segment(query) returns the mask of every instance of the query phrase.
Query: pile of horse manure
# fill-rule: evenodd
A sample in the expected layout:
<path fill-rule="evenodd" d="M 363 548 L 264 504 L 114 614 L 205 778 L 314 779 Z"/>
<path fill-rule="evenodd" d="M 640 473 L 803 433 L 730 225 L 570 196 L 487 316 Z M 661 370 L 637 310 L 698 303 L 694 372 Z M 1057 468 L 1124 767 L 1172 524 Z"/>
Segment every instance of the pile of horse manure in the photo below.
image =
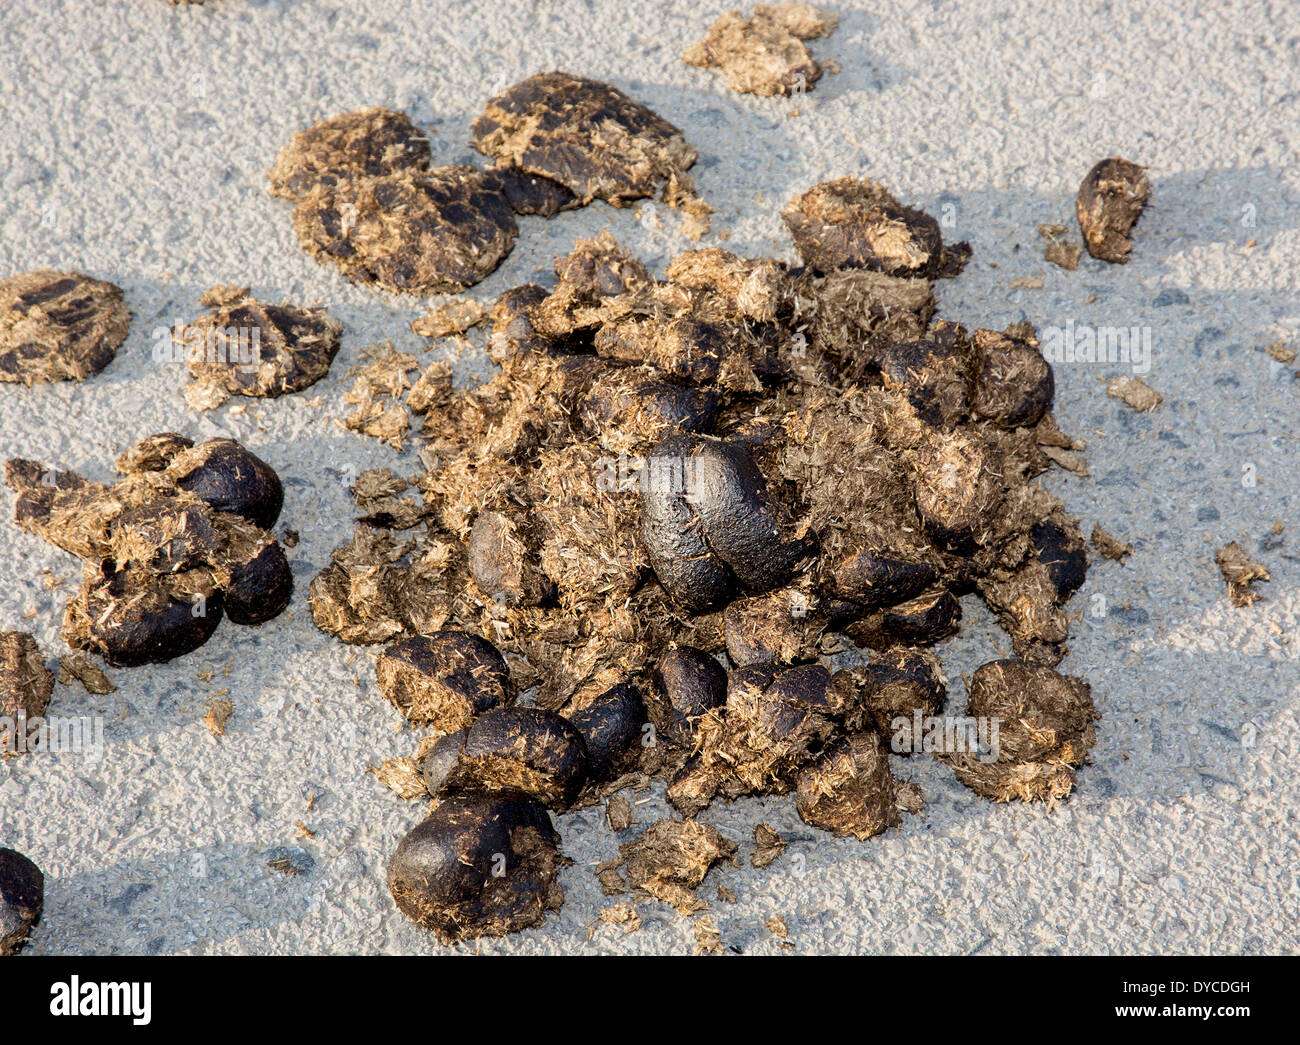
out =
<path fill-rule="evenodd" d="M 969 251 L 944 245 L 936 222 L 871 182 L 844 178 L 804 192 L 785 212 L 804 266 L 712 248 L 681 253 L 658 279 L 607 234 L 580 243 L 555 265 L 556 284 L 508 289 L 491 308 L 490 352 L 502 371 L 483 384 L 460 390 L 431 366 L 405 394 L 420 427 L 422 472 L 404 477 L 370 472 L 353 486 L 359 512 L 355 534 L 310 585 L 316 625 L 348 643 L 387 644 L 376 657 L 380 689 L 425 735 L 414 756 L 435 808 L 395 857 L 390 880 L 400 907 L 448 939 L 537 923 L 553 898 L 554 841 L 545 808 L 558 813 L 660 778 L 683 821 L 662 821 L 622 851 L 630 885 L 690 911 L 707 868 L 735 850 L 695 818 L 715 800 L 789 793 L 805 822 L 838 835 L 868 839 L 922 808 L 918 789 L 894 777 L 889 754 L 934 753 L 950 759 L 959 780 L 990 798 L 1057 801 L 1067 794 L 1094 738 L 1095 710 L 1086 684 L 1053 671 L 1068 650 L 1067 601 L 1084 580 L 1088 552 L 1077 522 L 1035 478 L 1053 463 L 1050 451 L 1073 444 L 1052 421 L 1053 375 L 1030 325 L 977 331 L 934 317 L 933 280 L 957 272 Z M 958 630 L 963 596 L 979 596 L 1006 629 L 1017 658 L 980 669 L 971 688 L 970 722 L 1007 718 L 996 751 L 942 727 L 948 683 L 932 647 Z M 497 878 L 479 858 L 457 864 L 445 855 L 454 844 L 487 851 L 513 823 L 527 824 L 530 841 Z M 833 672 L 827 657 L 857 649 L 866 665 Z M 612 864 L 600 868 L 607 889 L 619 878 Z"/>
<path fill-rule="evenodd" d="M 74 272 L 35 270 L 0 280 L 0 381 L 30 384 L 58 381 L 80 381 L 103 370 L 113 359 L 129 328 L 131 313 L 124 303 L 122 290 L 114 285 Z"/>
<path fill-rule="evenodd" d="M 5 482 L 16 491 L 15 520 L 19 526 L 85 561 L 84 585 L 66 608 L 63 637 L 71 648 L 93 652 L 112 664 L 127 666 L 166 661 L 195 650 L 211 636 L 224 616 L 238 625 L 257 625 L 285 610 L 292 594 L 292 574 L 281 547 L 270 531 L 280 513 L 284 491 L 273 469 L 234 440 L 216 439 L 198 444 L 176 433 L 160 433 L 135 444 L 115 461 L 122 478 L 109 486 L 68 471 L 56 472 L 33 460 L 15 459 L 6 463 Z"/>
<path fill-rule="evenodd" d="M 459 290 L 482 281 L 510 254 L 519 231 L 515 215 L 549 216 L 602 199 L 620 208 L 661 188 L 665 201 L 687 214 L 689 234 L 696 238 L 705 230 L 710 208 L 699 199 L 687 172 L 697 155 L 677 128 L 609 84 L 556 71 L 531 76 L 490 100 L 474 124 L 472 146 L 495 162 L 489 169 L 457 164 L 432 168 L 430 144 L 406 115 L 375 107 L 334 116 L 293 135 L 269 172 L 270 192 L 295 203 L 294 225 L 301 246 L 319 261 L 335 265 L 348 279 L 395 292 L 426 294 Z"/>

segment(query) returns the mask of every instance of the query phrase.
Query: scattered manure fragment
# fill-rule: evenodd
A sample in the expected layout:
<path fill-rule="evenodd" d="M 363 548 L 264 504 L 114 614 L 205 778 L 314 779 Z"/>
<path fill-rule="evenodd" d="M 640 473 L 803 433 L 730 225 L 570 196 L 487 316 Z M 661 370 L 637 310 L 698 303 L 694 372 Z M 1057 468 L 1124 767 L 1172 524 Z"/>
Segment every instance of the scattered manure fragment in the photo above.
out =
<path fill-rule="evenodd" d="M 31 384 L 59 381 L 81 381 L 103 370 L 113 359 L 126 336 L 131 317 L 119 287 L 75 272 L 59 272 L 43 269 L 22 273 L 0 280 L 0 382 Z"/>
<path fill-rule="evenodd" d="M 219 738 L 226 736 L 226 726 L 234 711 L 234 704 L 230 700 L 218 697 L 211 700 L 203 721 L 213 736 Z"/>
<path fill-rule="evenodd" d="M 411 322 L 411 330 L 419 336 L 434 339 L 460 334 L 483 322 L 488 318 L 488 314 L 478 302 L 471 299 L 454 299 L 433 308 L 423 316 Z"/>
<path fill-rule="evenodd" d="M 1063 269 L 1070 271 L 1076 270 L 1084 248 L 1076 243 L 1066 242 L 1063 238 L 1067 233 L 1067 227 L 1062 224 L 1039 223 L 1038 232 L 1046 241 L 1043 255 L 1045 260 Z"/>
<path fill-rule="evenodd" d="M 737 844 L 722 836 L 712 827 L 694 820 L 679 820 L 664 819 L 650 825 L 638 839 L 620 845 L 629 884 L 671 905 L 686 916 L 707 905 L 694 894 L 710 869 L 717 863 L 735 855 Z"/>
<path fill-rule="evenodd" d="M 87 693 L 101 695 L 114 692 L 117 688 L 100 668 L 96 665 L 84 653 L 72 652 L 60 658 L 58 674 L 58 682 L 63 685 L 70 685 L 74 681 L 78 681 Z"/>
<path fill-rule="evenodd" d="M 725 75 L 732 90 L 762 96 L 797 94 L 813 88 L 825 68 L 814 59 L 803 41 L 827 37 L 836 29 L 838 18 L 809 4 L 788 2 L 757 6 L 748 19 L 735 11 L 724 14 L 713 23 L 704 37 L 685 52 L 683 60 L 692 66 L 717 69 Z"/>
<path fill-rule="evenodd" d="M 843 701 L 850 710 L 846 713 L 845 724 L 850 731 L 873 732 L 890 739 L 892 751 L 901 754 L 919 750 L 920 737 L 913 737 L 913 722 L 918 713 L 922 719 L 939 714 L 947 702 L 947 684 L 938 658 L 929 649 L 895 648 L 879 654 L 864 667 L 847 669 L 834 674 L 833 684 L 844 691 Z"/>
<path fill-rule="evenodd" d="M 384 760 L 379 767 L 370 766 L 368 771 L 373 773 L 377 780 L 387 788 L 404 800 L 411 800 L 427 797 L 430 793 L 425 779 L 415 759 L 405 757 Z"/>
<path fill-rule="evenodd" d="M 194 410 L 214 409 L 233 395 L 274 398 L 310 387 L 325 375 L 339 349 L 342 325 L 320 308 L 304 308 L 289 304 L 274 305 L 255 300 L 241 287 L 236 295 L 205 296 L 205 304 L 215 304 L 216 308 L 173 332 L 173 346 L 195 380 L 184 389 L 187 402 Z"/>
<path fill-rule="evenodd" d="M 181 451 L 170 459 L 168 470 L 180 488 L 217 511 L 236 515 L 265 530 L 270 530 L 278 518 L 283 504 L 283 487 L 275 470 L 235 440 L 213 439 Z"/>
<path fill-rule="evenodd" d="M 755 851 L 751 858 L 751 862 L 754 867 L 761 868 L 767 867 L 777 859 L 784 851 L 787 845 L 783 837 L 766 823 L 762 823 L 755 827 L 754 837 L 755 845 Z"/>
<path fill-rule="evenodd" d="M 1120 540 L 1107 532 L 1099 525 L 1094 525 L 1090 540 L 1091 544 L 1107 559 L 1121 562 L 1135 551 L 1133 546 Z"/>
<path fill-rule="evenodd" d="M 1121 400 L 1135 411 L 1142 412 L 1152 412 L 1163 402 L 1163 397 L 1146 383 L 1141 377 L 1120 376 L 1111 379 L 1107 385 L 1107 395 Z"/>
<path fill-rule="evenodd" d="M 6 631 L 0 633 L 0 723 L 5 724 L 0 731 L 0 755 L 8 757 L 26 748 L 19 744 L 18 731 L 26 728 L 24 722 L 43 716 L 53 693 L 55 678 L 46 666 L 38 646 L 32 636 L 24 632 Z"/>
<path fill-rule="evenodd" d="M 1230 542 L 1221 548 L 1216 554 L 1215 560 L 1227 585 L 1230 599 L 1235 607 L 1240 608 L 1248 606 L 1259 600 L 1263 596 L 1252 587 L 1256 580 L 1270 581 L 1269 571 L 1262 564 L 1252 561 L 1238 542 Z"/>
<path fill-rule="evenodd" d="M 1094 258 L 1113 263 L 1127 263 L 1132 247 L 1131 232 L 1149 199 L 1151 186 L 1143 167 L 1118 157 L 1112 157 L 1096 163 L 1080 185 L 1076 202 L 1076 210 L 1084 244 Z"/>
<path fill-rule="evenodd" d="M 615 795 L 606 800 L 606 821 L 612 831 L 621 832 L 629 829 L 634 824 L 631 805 L 626 799 L 619 795 Z"/>
<path fill-rule="evenodd" d="M 758 793 L 784 793 L 793 789 L 800 768 L 824 749 L 838 731 L 844 710 L 841 692 L 832 686 L 829 670 L 817 664 L 788 667 L 770 664 L 741 667 L 729 675 L 727 701 L 721 713 L 702 719 L 696 752 L 672 779 L 666 795 L 671 804 L 686 815 L 694 815 L 717 797 L 731 799 Z"/>

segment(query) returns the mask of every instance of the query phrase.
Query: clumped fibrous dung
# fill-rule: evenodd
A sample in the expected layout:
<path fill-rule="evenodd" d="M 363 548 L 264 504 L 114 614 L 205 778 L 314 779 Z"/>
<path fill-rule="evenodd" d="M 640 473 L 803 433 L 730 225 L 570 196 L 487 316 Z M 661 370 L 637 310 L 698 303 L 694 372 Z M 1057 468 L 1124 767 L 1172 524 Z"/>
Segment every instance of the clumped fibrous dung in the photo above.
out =
<path fill-rule="evenodd" d="M 1111 157 L 1097 163 L 1089 172 L 1079 188 L 1076 203 L 1077 215 L 1085 247 L 1094 258 L 1113 263 L 1127 263 L 1132 247 L 1131 233 L 1149 199 L 1151 186 L 1143 167 L 1118 157 Z"/>
<path fill-rule="evenodd" d="M 712 826 L 693 820 L 664 819 L 650 825 L 640 837 L 620 846 L 629 884 L 671 904 L 683 913 L 692 913 L 705 905 L 694 894 L 714 864 L 735 855 L 737 844 L 719 834 Z"/>
<path fill-rule="evenodd" d="M 1082 765 L 1096 740 L 1095 722 L 1101 717 L 1092 699 L 1089 685 L 1082 679 L 1063 675 L 1044 665 L 1010 659 L 990 662 L 977 669 L 970 681 L 966 712 L 969 719 L 999 723 L 998 742 L 987 750 L 948 751 L 942 756 L 954 766 L 957 779 L 980 795 L 998 802 L 1013 800 L 1054 802 L 1067 797 L 1076 784 L 1076 768 Z"/>
<path fill-rule="evenodd" d="M 26 944 L 32 929 L 40 919 L 44 898 L 44 876 L 35 863 L 21 853 L 9 848 L 0 848 L 0 956 L 16 955 Z"/>
<path fill-rule="evenodd" d="M 388 866 L 388 887 L 400 911 L 447 943 L 470 937 L 500 935 L 541 924 L 547 911 L 559 909 L 564 893 L 557 881 L 559 838 L 544 807 L 531 798 L 506 794 L 468 794 L 445 798 L 401 841 Z"/>
<path fill-rule="evenodd" d="M 923 211 L 902 205 L 884 186 L 867 179 L 846 177 L 817 185 L 796 199 L 782 215 L 801 256 L 810 268 L 823 273 L 843 268 L 865 268 L 895 276 L 922 276 L 931 278 L 958 272 L 971 252 L 965 243 L 945 249 L 938 221 Z"/>
<path fill-rule="evenodd" d="M 612 85 L 557 70 L 534 75 L 490 99 L 473 126 L 473 146 L 481 152 L 528 175 L 548 179 L 572 193 L 581 204 L 599 198 L 618 207 L 652 195 L 662 183 L 671 203 L 673 192 L 689 191 L 687 169 L 695 163 L 696 151 L 685 139 L 680 130 Z"/>
<path fill-rule="evenodd" d="M 474 124 L 472 145 L 494 161 L 488 169 L 456 164 L 431 167 L 430 144 L 405 114 L 373 107 L 328 118 L 293 136 L 270 171 L 271 193 L 294 201 L 294 226 L 301 246 L 319 261 L 336 266 L 348 279 L 398 293 L 422 294 L 458 291 L 478 283 L 497 268 L 513 248 L 519 229 L 514 215 L 550 216 L 601 199 L 621 208 L 662 188 L 663 200 L 688 216 L 682 231 L 697 240 L 707 228 L 711 208 L 698 197 L 687 171 L 697 157 L 678 129 L 610 84 L 557 71 L 534 75 L 491 99 Z M 459 332 L 482 317 L 466 307 L 435 310 L 415 327 L 431 337 Z"/>
<path fill-rule="evenodd" d="M 281 151 L 268 175 L 272 194 L 298 203 L 318 187 L 335 185 L 346 179 L 389 175 L 402 171 L 421 171 L 428 168 L 431 154 L 429 140 L 405 114 L 379 107 L 370 107 L 321 120 L 308 129 L 293 134 L 289 143 Z"/>
<path fill-rule="evenodd" d="M 423 772 L 431 793 L 482 792 L 515 792 L 529 795 L 551 808 L 563 810 L 574 802 L 587 779 L 588 759 L 584 738 L 569 721 L 553 712 L 524 706 L 485 710 L 469 727 L 437 742 Z"/>
<path fill-rule="evenodd" d="M 884 831 L 900 821 L 900 806 L 916 813 L 919 806 L 907 805 L 889 767 L 887 752 L 875 733 L 857 733 L 840 739 L 801 772 L 798 781 L 796 804 L 800 817 L 807 823 L 843 837 L 850 835 L 862 840 Z"/>
<path fill-rule="evenodd" d="M 757 6 L 748 18 L 735 11 L 724 13 L 712 24 L 704 37 L 685 52 L 683 60 L 693 66 L 717 69 L 727 77 L 728 85 L 737 92 L 766 96 L 801 93 L 812 88 L 822 75 L 824 67 L 813 58 L 804 41 L 829 36 L 837 26 L 837 17 L 808 4 L 789 2 Z"/>
<path fill-rule="evenodd" d="M 1230 598 L 1234 606 L 1241 608 L 1252 604 L 1263 596 L 1252 587 L 1255 581 L 1270 579 L 1269 572 L 1265 566 L 1250 559 L 1239 543 L 1234 541 L 1223 546 L 1216 554 L 1216 562 L 1227 585 Z"/>
<path fill-rule="evenodd" d="M 508 667 L 498 651 L 480 636 L 455 631 L 443 631 L 428 635 L 417 635 L 395 642 L 383 650 L 376 661 L 376 673 L 380 690 L 412 722 L 427 723 L 442 732 L 451 733 L 470 725 L 478 714 L 496 706 L 509 704 L 513 699 Z"/>
<path fill-rule="evenodd" d="M 483 280 L 511 252 L 519 229 L 496 176 L 472 167 L 452 165 L 427 171 L 403 170 L 393 174 L 344 180 L 319 186 L 296 206 L 295 227 L 301 245 L 320 261 L 333 264 L 351 280 L 399 293 L 455 292 Z"/>
<path fill-rule="evenodd" d="M 431 730 L 414 753 L 427 791 L 438 796 L 524 796 L 559 813 L 658 777 L 686 826 L 652 828 L 646 849 L 627 850 L 625 875 L 602 863 L 601 887 L 646 889 L 689 911 L 702 870 L 731 852 L 694 821 L 716 801 L 786 793 L 810 825 L 868 839 L 922 808 L 918 791 L 892 774 L 891 757 L 936 751 L 913 728 L 943 714 L 948 684 L 933 648 L 961 627 L 961 599 L 979 596 L 1000 621 L 1025 672 L 1049 672 L 1068 652 L 1067 602 L 1087 576 L 1086 540 L 1059 500 L 1036 481 L 1063 447 L 1078 448 L 1053 422 L 1054 374 L 1027 322 L 993 331 L 935 319 L 934 279 L 954 273 L 965 253 L 944 246 L 934 219 L 901 205 L 876 183 L 847 179 L 811 190 L 792 205 L 805 267 L 708 248 L 680 253 L 658 278 L 607 234 L 580 242 L 555 264 L 555 284 L 511 287 L 490 308 L 489 350 L 501 373 L 467 389 L 442 381 L 400 391 L 417 420 L 422 468 L 406 478 L 385 474 L 355 485 L 359 524 L 312 585 L 312 613 L 319 627 L 349 643 L 389 643 L 377 660 L 381 688 L 412 721 Z M 953 764 L 988 797 L 1063 798 L 1091 744 L 1092 705 L 1079 703 L 1077 728 L 1045 751 L 1004 745 L 1008 765 Z M 469 675 L 454 700 L 438 694 L 443 669 L 414 663 L 411 653 L 452 632 L 490 645 L 492 669 Z M 832 674 L 827 657 L 857 651 L 865 666 Z M 1048 721 L 1059 709 L 1051 702 L 1023 709 Z M 420 701 L 435 714 L 411 716 Z"/>
<path fill-rule="evenodd" d="M 193 409 L 212 409 L 232 396 L 275 397 L 303 390 L 324 377 L 339 349 L 342 326 L 321 308 L 305 308 L 289 304 L 271 305 L 252 298 L 245 288 L 214 288 L 204 295 L 203 303 L 215 308 L 173 332 L 173 346 L 195 380 L 185 390 L 186 400 Z"/>
<path fill-rule="evenodd" d="M 43 715 L 49 703 L 53 690 L 55 677 L 45 664 L 38 646 L 32 636 L 23 632 L 8 631 L 0 633 L 0 724 L 0 758 L 20 751 L 17 734 L 21 718 L 31 720 Z"/>
<path fill-rule="evenodd" d="M 22 273 L 0 280 L 0 381 L 30 385 L 55 381 L 80 381 L 103 370 L 113 359 L 126 336 L 132 318 L 118 286 L 74 272 L 60 272 L 42 269 Z"/>
<path fill-rule="evenodd" d="M 377 107 L 331 117 L 292 137 L 270 172 L 271 192 L 296 202 L 294 224 L 301 246 L 321 262 L 336 265 L 349 279 L 395 292 L 424 293 L 459 290 L 482 280 L 511 252 L 518 230 L 502 177 L 470 166 L 451 165 L 430 169 L 430 144 L 406 115 Z"/>
<path fill-rule="evenodd" d="M 34 460 L 14 459 L 6 464 L 5 482 L 16 491 L 15 520 L 20 527 L 81 558 L 85 564 L 83 587 L 66 606 L 63 635 L 71 648 L 89 651 L 118 666 L 167 661 L 196 649 L 212 635 L 224 615 L 236 624 L 255 626 L 284 611 L 292 595 L 292 573 L 276 538 L 268 531 L 278 517 L 284 496 L 279 478 L 271 467 L 234 440 L 214 439 L 197 445 L 172 432 L 146 438 L 117 459 L 122 478 L 109 486 L 70 472 L 56 472 Z"/>

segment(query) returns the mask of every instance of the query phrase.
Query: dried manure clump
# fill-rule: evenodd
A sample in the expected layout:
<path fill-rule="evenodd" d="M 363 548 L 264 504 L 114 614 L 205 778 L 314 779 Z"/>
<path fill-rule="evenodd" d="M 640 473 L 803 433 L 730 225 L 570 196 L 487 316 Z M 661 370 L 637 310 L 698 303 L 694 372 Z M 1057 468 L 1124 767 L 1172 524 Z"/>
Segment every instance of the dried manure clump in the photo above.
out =
<path fill-rule="evenodd" d="M 0 848 L 0 956 L 15 956 L 26 944 L 32 929 L 41 918 L 44 896 L 44 876 L 37 866 L 23 854 L 9 848 Z"/>
<path fill-rule="evenodd" d="M 670 203 L 672 192 L 689 191 L 688 169 L 695 162 L 696 152 L 675 126 L 609 84 L 555 70 L 533 75 L 490 100 L 473 125 L 473 146 L 485 155 L 534 177 L 548 179 L 571 193 L 582 205 L 599 198 L 618 207 L 651 195 L 664 182 Z"/>
<path fill-rule="evenodd" d="M 966 713 L 970 717 L 999 723 L 995 750 L 951 752 L 942 756 L 953 765 L 957 779 L 977 793 L 998 803 L 1013 800 L 1054 802 L 1067 797 L 1076 784 L 1075 769 L 1082 765 L 1096 740 L 1094 724 L 1100 717 L 1086 681 L 1062 674 L 1046 666 L 1012 659 L 991 662 L 980 667 L 971 678 Z"/>
<path fill-rule="evenodd" d="M 476 792 L 480 793 L 513 792 L 525 794 L 556 810 L 565 810 L 576 800 L 588 776 L 588 760 L 585 739 L 569 721 L 554 713 L 533 707 L 494 708 L 481 714 L 468 728 L 437 741 L 420 766 L 430 793 Z"/>
<path fill-rule="evenodd" d="M 399 910 L 447 944 L 472 937 L 501 935 L 542 924 L 547 910 L 559 910 L 564 893 L 557 881 L 559 838 L 544 807 L 523 795 L 468 794 L 444 798 L 427 818 L 402 839 L 388 866 L 388 887 Z"/>
<path fill-rule="evenodd" d="M 55 678 L 46 666 L 38 646 L 32 636 L 23 632 L 7 631 L 0 633 L 0 724 L 0 757 L 7 757 L 21 749 L 18 743 L 19 731 L 25 728 L 22 723 L 43 715 L 49 703 L 53 690 Z"/>
<path fill-rule="evenodd" d="M 404 171 L 422 171 L 428 168 L 431 155 L 428 139 L 405 114 L 379 107 L 370 107 L 321 120 L 306 130 L 293 134 L 289 143 L 281 151 L 268 174 L 271 194 L 297 202 L 307 198 L 316 187 L 335 185 L 348 179 L 389 175 Z"/>
<path fill-rule="evenodd" d="M 824 274 L 842 268 L 864 268 L 894 276 L 925 276 L 956 275 L 970 254 L 969 245 L 962 243 L 945 250 L 938 221 L 920 210 L 902 205 L 885 187 L 868 179 L 846 177 L 817 185 L 796 199 L 782 215 L 802 258 L 809 267 Z"/>
<path fill-rule="evenodd" d="M 691 914 L 705 905 L 694 895 L 710 869 L 716 864 L 735 855 L 737 844 L 722 836 L 712 827 L 694 820 L 678 820 L 665 819 L 650 825 L 638 839 L 620 845 L 628 883 L 675 907 L 683 914 Z"/>
<path fill-rule="evenodd" d="M 224 615 L 236 624 L 256 626 L 285 610 L 292 594 L 292 573 L 276 538 L 268 531 L 278 517 L 284 496 L 277 474 L 264 462 L 233 440 L 217 439 L 196 445 L 175 433 L 162 433 L 133 446 L 117 462 L 123 478 L 108 486 L 69 472 L 53 472 L 35 460 L 13 459 L 6 464 L 5 482 L 16 491 L 15 520 L 20 527 L 81 558 L 85 562 L 84 583 L 65 611 L 64 637 L 70 647 L 95 653 L 112 664 L 127 666 L 166 661 L 196 649 L 212 635 Z"/>
<path fill-rule="evenodd" d="M 901 207 L 882 188 L 850 179 L 811 190 L 820 208 L 805 227 L 804 268 L 712 248 L 683 252 L 657 277 L 606 233 L 556 260 L 554 285 L 509 288 L 491 307 L 489 349 L 501 372 L 474 387 L 453 388 L 446 373 L 400 388 L 422 444 L 416 474 L 359 480 L 355 534 L 311 584 L 316 625 L 350 644 L 388 643 L 376 661 L 382 690 L 430 731 L 414 753 L 428 791 L 446 796 L 525 795 L 558 813 L 658 779 L 687 826 L 658 827 L 647 837 L 682 865 L 701 866 L 692 852 L 726 851 L 694 819 L 716 801 L 786 793 L 810 825 L 868 839 L 921 808 L 919 793 L 892 775 L 890 755 L 941 752 L 988 797 L 1063 798 L 1092 742 L 1093 709 L 1041 751 L 1009 741 L 992 767 L 912 735 L 944 712 L 948 685 L 934 648 L 961 626 L 963 597 L 980 597 L 1005 629 L 1022 670 L 1053 680 L 1069 639 L 1068 601 L 1085 579 L 1089 555 L 1078 523 L 1037 479 L 1065 449 L 1081 449 L 1053 421 L 1054 376 L 1030 324 L 975 330 L 935 317 L 934 280 L 954 270 L 933 219 Z M 450 633 L 476 637 L 496 650 L 492 666 L 443 693 L 445 668 L 410 656 Z M 602 863 L 602 888 L 650 888 L 692 911 L 697 874 L 652 869 L 628 851 L 627 883 Z M 1060 710 L 1051 695 L 1016 710 L 1037 731 Z M 855 652 L 865 666 L 831 673 L 829 656 Z"/>
<path fill-rule="evenodd" d="M 576 699 L 571 702 L 567 718 L 583 739 L 587 754 L 588 779 L 590 783 L 608 782 L 634 770 L 638 763 L 642 743 L 646 736 L 647 711 L 641 689 L 629 682 L 622 682 L 590 700 Z"/>
<path fill-rule="evenodd" d="M 349 179 L 318 187 L 296 207 L 294 222 L 300 244 L 319 261 L 335 265 L 349 279 L 399 293 L 426 293 L 456 291 L 475 284 L 492 272 L 511 251 L 519 229 L 497 178 L 476 168 L 456 165 L 425 171 L 404 170 L 385 176 Z"/>
<path fill-rule="evenodd" d="M 537 74 L 490 100 L 474 124 L 472 145 L 494 162 L 486 169 L 465 165 L 432 166 L 429 142 L 404 114 L 373 107 L 329 118 L 293 136 L 270 171 L 271 193 L 294 201 L 294 225 L 301 247 L 320 262 L 335 265 L 348 279 L 393 292 L 423 294 L 458 291 L 478 283 L 497 268 L 513 248 L 519 230 L 515 215 L 551 216 L 601 198 L 618 207 L 654 193 L 662 183 L 664 200 L 688 215 L 684 230 L 698 240 L 711 210 L 696 194 L 687 172 L 697 156 L 679 130 L 611 85 L 557 71 Z M 463 304 L 433 312 L 412 326 L 421 336 L 438 337 L 461 332 L 482 319 L 482 314 Z"/>
<path fill-rule="evenodd" d="M 326 119 L 295 135 L 283 149 L 270 173 L 271 193 L 295 201 L 294 226 L 302 247 L 319 261 L 335 265 L 347 278 L 395 292 L 424 293 L 459 290 L 478 282 L 496 268 L 513 247 L 518 230 L 502 177 L 472 167 L 453 165 L 430 169 L 430 143 L 406 115 L 379 108 L 368 108 Z"/>
<path fill-rule="evenodd" d="M 914 747 L 913 722 L 918 713 L 922 719 L 939 714 L 947 702 L 947 684 L 938 657 L 928 649 L 896 647 L 876 655 L 866 666 L 848 669 L 835 674 L 831 682 L 842 694 L 840 699 L 851 709 L 845 718 L 846 729 L 875 732 L 890 739 L 893 752 L 900 754 L 920 749 Z"/>
<path fill-rule="evenodd" d="M 80 381 L 103 370 L 113 359 L 126 336 L 132 318 L 119 287 L 75 272 L 36 270 L 0 279 L 0 381 L 29 385 L 57 381 Z"/>
<path fill-rule="evenodd" d="M 701 650 L 686 646 L 673 646 L 665 651 L 657 660 L 651 673 L 652 695 L 650 706 L 650 718 L 661 741 L 690 750 L 694 748 L 696 727 L 703 716 L 725 704 L 727 688 L 727 672 L 713 656 Z"/>
<path fill-rule="evenodd" d="M 1076 202 L 1076 210 L 1085 247 L 1094 258 L 1113 263 L 1126 263 L 1132 248 L 1131 233 L 1149 199 L 1151 186 L 1143 167 L 1118 157 L 1112 157 L 1096 163 L 1080 185 Z"/>
<path fill-rule="evenodd" d="M 737 92 L 766 96 L 796 93 L 812 88 L 825 70 L 814 58 L 803 41 L 830 36 L 838 24 L 836 16 L 805 3 L 779 3 L 772 5 L 758 5 L 747 19 L 736 11 L 725 13 L 715 21 L 703 38 L 685 52 L 683 60 L 693 66 L 717 69 L 726 76 L 730 87 Z"/>
<path fill-rule="evenodd" d="M 1227 585 L 1230 599 L 1235 607 L 1242 608 L 1250 605 L 1262 598 L 1261 593 L 1254 590 L 1253 583 L 1258 580 L 1266 581 L 1270 579 L 1269 572 L 1265 566 L 1250 559 L 1238 542 L 1230 542 L 1216 553 L 1216 562 Z"/>
<path fill-rule="evenodd" d="M 342 325 L 319 308 L 302 308 L 288 304 L 272 305 L 253 299 L 245 288 L 217 287 L 205 293 L 202 304 L 214 306 L 213 310 L 173 332 L 173 344 L 195 381 L 185 388 L 186 401 L 195 410 L 214 409 L 233 395 L 273 398 L 305 389 L 324 377 L 339 349 Z"/>
<path fill-rule="evenodd" d="M 479 712 L 514 701 L 507 663 L 492 645 L 478 636 L 455 631 L 444 631 L 428 635 L 413 636 L 388 645 L 376 660 L 377 681 L 382 692 L 409 721 L 430 725 L 441 732 L 450 733 L 470 725 Z"/>
<path fill-rule="evenodd" d="M 840 739 L 799 774 L 796 803 L 799 815 L 808 824 L 831 832 L 840 837 L 851 836 L 864 840 L 900 823 L 900 810 L 916 813 L 920 808 L 919 789 L 900 787 L 890 771 L 887 752 L 875 733 L 857 733 Z"/>

